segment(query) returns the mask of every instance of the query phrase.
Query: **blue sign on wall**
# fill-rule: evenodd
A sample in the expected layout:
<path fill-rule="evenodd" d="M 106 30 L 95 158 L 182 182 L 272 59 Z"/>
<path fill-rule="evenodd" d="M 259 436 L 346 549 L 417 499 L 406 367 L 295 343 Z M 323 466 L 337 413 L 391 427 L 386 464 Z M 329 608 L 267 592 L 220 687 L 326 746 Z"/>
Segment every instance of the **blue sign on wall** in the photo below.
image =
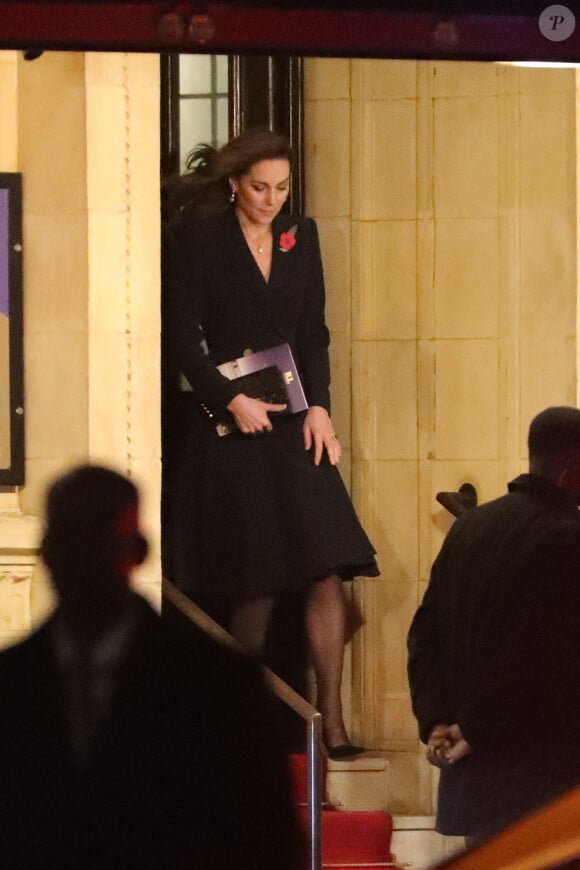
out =
<path fill-rule="evenodd" d="M 0 173 L 0 485 L 18 485 L 24 483 L 24 432 L 22 314 L 22 228 L 21 205 L 21 175 L 16 173 Z"/>

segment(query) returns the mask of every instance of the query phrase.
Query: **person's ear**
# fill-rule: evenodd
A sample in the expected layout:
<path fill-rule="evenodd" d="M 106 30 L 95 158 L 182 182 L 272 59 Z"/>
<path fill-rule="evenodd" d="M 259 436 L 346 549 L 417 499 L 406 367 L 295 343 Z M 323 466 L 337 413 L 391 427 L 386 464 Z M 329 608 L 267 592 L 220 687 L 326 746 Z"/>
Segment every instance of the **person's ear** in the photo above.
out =
<path fill-rule="evenodd" d="M 140 533 L 136 533 L 123 539 L 119 539 L 115 543 L 114 561 L 116 572 L 126 576 L 134 569 L 143 563 L 147 557 L 149 549 L 147 540 Z"/>
<path fill-rule="evenodd" d="M 580 456 L 575 452 L 565 457 L 564 457 L 560 464 L 558 472 L 554 479 L 557 487 L 564 490 L 575 498 L 580 498 Z"/>
<path fill-rule="evenodd" d="M 558 464 L 558 470 L 555 477 L 556 486 L 560 488 L 565 488 L 568 480 L 571 462 L 569 455 L 561 458 Z"/>
<path fill-rule="evenodd" d="M 145 561 L 148 553 L 148 542 L 139 530 L 138 506 L 135 502 L 120 513 L 115 524 L 113 542 L 113 551 L 114 567 L 115 571 L 127 577 L 131 570 L 137 567 Z"/>

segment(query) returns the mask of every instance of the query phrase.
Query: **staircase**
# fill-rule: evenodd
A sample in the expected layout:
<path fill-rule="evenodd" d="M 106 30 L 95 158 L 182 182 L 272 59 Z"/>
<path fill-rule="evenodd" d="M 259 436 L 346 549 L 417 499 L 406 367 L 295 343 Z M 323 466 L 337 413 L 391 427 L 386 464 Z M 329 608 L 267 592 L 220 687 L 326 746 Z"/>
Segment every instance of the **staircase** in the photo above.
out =
<path fill-rule="evenodd" d="M 322 765 L 323 798 L 322 821 L 322 866 L 324 870 L 332 868 L 345 868 L 345 870 L 373 870 L 377 868 L 395 867 L 390 850 L 393 823 L 391 815 L 383 810 L 343 810 L 328 800 L 329 780 L 335 770 L 353 763 L 329 762 L 333 769 L 329 772 L 329 763 L 323 758 Z M 303 825 L 307 830 L 308 818 L 306 806 L 308 798 L 307 787 L 308 780 L 306 755 L 295 754 L 290 756 L 290 769 L 294 793 Z M 362 758 L 357 760 L 357 764 L 365 764 Z"/>
<path fill-rule="evenodd" d="M 345 870 L 371 870 L 402 867 L 393 861 L 390 850 L 393 827 L 393 821 L 389 811 L 364 807 L 346 810 L 340 809 L 342 791 L 348 796 L 345 802 L 352 806 L 352 797 L 348 784 L 349 777 L 340 776 L 355 769 L 373 782 L 374 796 L 380 794 L 378 805 L 387 799 L 387 791 L 384 785 L 387 763 L 376 759 L 360 757 L 354 761 L 328 762 L 324 756 L 321 761 L 321 786 L 319 791 L 317 764 L 312 765 L 315 773 L 310 784 L 313 794 L 323 794 L 323 799 L 320 829 L 318 825 L 318 803 L 314 801 L 309 809 L 309 783 L 307 754 L 290 754 L 290 769 L 298 812 L 306 833 L 312 832 L 311 845 L 316 845 L 311 854 L 311 866 L 319 867 L 321 856 L 323 870 L 338 868 Z M 307 724 L 307 740 L 309 751 L 315 758 L 319 757 L 321 718 L 318 712 L 268 668 L 264 668 L 264 674 L 271 691 Z M 163 583 L 164 604 L 168 604 L 184 617 L 218 641 L 234 647 L 239 646 L 234 639 L 165 577 Z"/>

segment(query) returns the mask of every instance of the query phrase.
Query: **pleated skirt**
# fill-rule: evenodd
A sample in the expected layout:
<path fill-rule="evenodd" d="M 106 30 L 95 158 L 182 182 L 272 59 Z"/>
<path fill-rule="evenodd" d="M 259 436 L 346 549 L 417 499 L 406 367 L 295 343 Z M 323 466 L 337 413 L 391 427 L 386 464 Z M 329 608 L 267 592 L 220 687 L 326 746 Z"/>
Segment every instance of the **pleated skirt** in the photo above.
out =
<path fill-rule="evenodd" d="M 221 600 L 230 607 L 262 596 L 274 596 L 293 587 L 298 589 L 334 573 L 347 580 L 357 576 L 378 577 L 375 551 L 359 521 L 338 469 L 330 465 L 325 454 L 319 467 L 313 464 L 313 451 L 305 451 L 302 433 L 304 413 L 274 418 L 272 432 L 251 436 L 235 432 L 220 438 L 207 424 L 194 425 L 185 450 L 177 485 L 178 492 L 173 521 L 173 564 L 177 583 L 201 603 Z"/>

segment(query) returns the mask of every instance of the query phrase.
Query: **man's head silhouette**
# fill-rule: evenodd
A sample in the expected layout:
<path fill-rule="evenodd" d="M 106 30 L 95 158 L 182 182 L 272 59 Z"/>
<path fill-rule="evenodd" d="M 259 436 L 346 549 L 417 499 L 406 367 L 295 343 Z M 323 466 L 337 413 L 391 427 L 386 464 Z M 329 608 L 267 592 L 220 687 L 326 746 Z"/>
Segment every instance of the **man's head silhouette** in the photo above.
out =
<path fill-rule="evenodd" d="M 553 406 L 545 409 L 534 417 L 529 427 L 528 444 L 531 471 L 552 480 L 557 486 L 568 494 L 576 503 L 580 505 L 580 409 L 568 406 Z"/>
<path fill-rule="evenodd" d="M 82 465 L 62 476 L 49 488 L 46 501 L 45 530 L 41 547 L 42 556 L 49 570 L 65 616 L 75 627 L 96 632 L 105 628 L 123 609 L 129 597 L 128 577 L 132 569 L 143 562 L 147 552 L 147 542 L 139 530 L 138 493 L 133 483 L 113 470 L 97 466 Z"/>

